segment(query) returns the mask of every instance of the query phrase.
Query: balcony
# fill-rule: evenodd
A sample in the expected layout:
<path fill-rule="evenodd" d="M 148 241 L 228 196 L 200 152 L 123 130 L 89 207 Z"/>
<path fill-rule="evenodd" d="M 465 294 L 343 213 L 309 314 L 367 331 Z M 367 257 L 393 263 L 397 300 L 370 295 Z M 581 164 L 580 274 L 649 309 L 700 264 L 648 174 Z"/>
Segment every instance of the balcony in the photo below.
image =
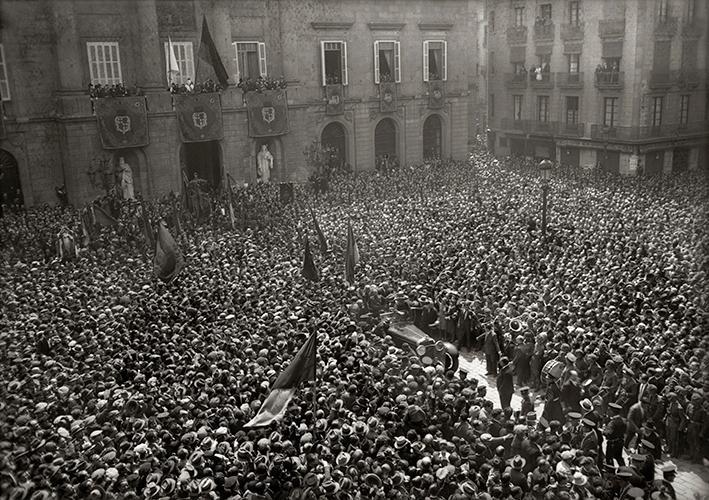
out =
<path fill-rule="evenodd" d="M 507 30 L 507 40 L 509 44 L 526 44 L 527 40 L 527 36 L 528 30 L 526 26 L 510 26 Z"/>
<path fill-rule="evenodd" d="M 553 121 L 548 121 L 530 120 L 529 123 L 528 130 L 533 133 L 537 133 L 554 135 L 558 133 L 560 123 Z"/>
<path fill-rule="evenodd" d="M 653 90 L 668 89 L 673 86 L 673 82 L 675 75 L 668 71 L 664 72 L 655 71 L 651 71 L 650 76 L 648 83 L 648 87 Z"/>
<path fill-rule="evenodd" d="M 655 26 L 654 32 L 656 37 L 664 38 L 668 37 L 672 37 L 676 34 L 678 26 L 678 21 L 677 17 L 666 17 L 659 19 Z"/>
<path fill-rule="evenodd" d="M 582 22 L 578 24 L 573 24 L 565 23 L 561 25 L 560 36 L 563 41 L 572 41 L 583 40 L 584 36 L 584 23 Z"/>
<path fill-rule="evenodd" d="M 552 89 L 554 86 L 554 80 L 551 72 L 543 72 L 539 73 L 529 72 L 530 78 L 531 87 L 535 89 Z"/>
<path fill-rule="evenodd" d="M 707 22 L 702 19 L 694 18 L 690 20 L 685 20 L 682 24 L 682 36 L 685 38 L 695 39 L 696 38 L 700 38 L 704 30 Z"/>
<path fill-rule="evenodd" d="M 523 73 L 511 73 L 505 74 L 505 84 L 506 88 L 511 89 L 523 89 L 527 88 L 527 72 Z"/>
<path fill-rule="evenodd" d="M 678 87 L 682 89 L 687 88 L 696 88 L 701 83 L 701 78 L 699 70 L 695 69 L 681 69 L 681 70 L 673 72 L 673 77 Z"/>
<path fill-rule="evenodd" d="M 528 128 L 527 127 L 527 120 L 517 120 L 509 118 L 501 118 L 501 129 L 506 130 L 516 131 L 523 132 L 527 132 Z"/>
<path fill-rule="evenodd" d="M 671 124 L 656 126 L 642 126 L 638 127 L 624 126 L 609 127 L 598 124 L 591 125 L 591 139 L 606 141 L 610 139 L 628 141 L 633 141 L 664 138 L 667 139 L 675 139 L 682 136 L 704 134 L 709 130 L 709 122 L 705 121 L 693 122 L 685 124 Z"/>
<path fill-rule="evenodd" d="M 585 123 L 561 123 L 559 129 L 558 134 L 563 136 L 578 137 L 583 137 L 585 130 Z"/>
<path fill-rule="evenodd" d="M 638 127 L 620 126 L 615 126 L 611 127 L 600 124 L 593 124 L 591 127 L 591 138 L 593 139 L 606 141 L 610 139 L 623 140 L 635 140 L 638 136 Z"/>
<path fill-rule="evenodd" d="M 625 19 L 614 19 L 612 20 L 603 20 L 599 21 L 599 26 L 598 28 L 600 38 L 606 38 L 623 37 L 625 30 Z"/>
<path fill-rule="evenodd" d="M 694 69 L 685 69 L 683 70 L 660 72 L 651 71 L 649 79 L 648 86 L 651 90 L 666 90 L 674 86 L 684 89 L 689 89 L 696 88 L 700 82 L 700 75 L 698 70 Z"/>
<path fill-rule="evenodd" d="M 575 73 L 557 73 L 556 80 L 557 85 L 561 88 L 568 89 L 578 89 L 583 88 L 583 83 L 584 76 L 583 72 L 577 72 Z"/>
<path fill-rule="evenodd" d="M 596 71 L 595 76 L 595 85 L 600 90 L 619 90 L 623 88 L 624 84 L 624 72 L 614 71 Z"/>
<path fill-rule="evenodd" d="M 535 42 L 553 42 L 555 34 L 555 28 L 554 23 L 548 20 L 541 20 L 536 22 L 534 26 L 534 38 Z"/>

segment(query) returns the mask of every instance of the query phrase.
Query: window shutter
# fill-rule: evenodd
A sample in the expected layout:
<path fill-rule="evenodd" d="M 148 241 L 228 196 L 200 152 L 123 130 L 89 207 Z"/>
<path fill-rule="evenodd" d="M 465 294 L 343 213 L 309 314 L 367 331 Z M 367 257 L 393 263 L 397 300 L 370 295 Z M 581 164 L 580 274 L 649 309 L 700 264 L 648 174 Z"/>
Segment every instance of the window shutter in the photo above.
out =
<path fill-rule="evenodd" d="M 347 44 L 343 41 L 341 44 L 342 69 L 342 85 L 348 85 L 348 79 L 347 56 Z"/>
<path fill-rule="evenodd" d="M 400 66 L 401 62 L 400 53 L 400 41 L 395 41 L 395 50 L 394 55 L 395 67 L 394 71 L 395 75 L 395 83 L 401 83 L 401 70 Z"/>
<path fill-rule="evenodd" d="M 267 77 L 267 71 L 266 50 L 265 43 L 259 41 L 258 45 L 259 65 L 259 71 L 261 77 Z"/>
<path fill-rule="evenodd" d="M 374 45 L 374 80 L 375 84 L 380 84 L 379 56 L 379 42 L 375 40 Z"/>
<path fill-rule="evenodd" d="M 185 52 L 186 72 L 187 76 L 194 82 L 195 79 L 194 64 L 193 46 L 192 42 L 186 42 L 185 45 Z"/>
<path fill-rule="evenodd" d="M 429 42 L 424 40 L 423 45 L 423 81 L 428 83 L 429 79 L 429 63 L 428 56 L 429 58 L 428 50 Z"/>
<path fill-rule="evenodd" d="M 446 41 L 442 41 L 442 47 L 443 57 L 442 56 L 443 63 L 442 81 L 447 81 L 447 43 Z"/>
<path fill-rule="evenodd" d="M 322 83 L 323 86 L 326 86 L 326 80 L 325 59 L 325 42 L 321 40 L 320 45 L 321 61 Z"/>

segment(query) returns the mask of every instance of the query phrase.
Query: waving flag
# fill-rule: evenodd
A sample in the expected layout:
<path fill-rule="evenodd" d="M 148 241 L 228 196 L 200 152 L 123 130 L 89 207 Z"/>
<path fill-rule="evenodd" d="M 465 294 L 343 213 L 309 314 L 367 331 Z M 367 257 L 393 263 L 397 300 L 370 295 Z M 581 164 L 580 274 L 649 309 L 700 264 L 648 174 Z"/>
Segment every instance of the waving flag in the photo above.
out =
<path fill-rule="evenodd" d="M 311 207 L 311 213 L 313 221 L 314 226 L 317 234 L 320 246 L 321 253 L 328 253 L 328 246 L 327 241 L 324 234 L 321 229 L 318 222 L 313 209 Z"/>
<path fill-rule="evenodd" d="M 173 44 L 170 37 L 168 35 L 168 70 L 169 80 L 168 84 L 172 84 L 174 82 L 175 78 L 180 72 L 179 66 L 175 54 Z"/>
<path fill-rule="evenodd" d="M 112 227 L 118 226 L 118 221 L 114 218 L 102 207 L 98 205 L 93 205 L 91 208 L 93 219 L 94 225 L 105 227 Z"/>
<path fill-rule="evenodd" d="M 351 284 L 353 284 L 355 279 L 355 268 L 360 259 L 358 248 L 354 236 L 350 221 L 348 219 L 347 240 L 347 244 L 345 258 L 345 279 Z"/>
<path fill-rule="evenodd" d="M 154 272 L 156 276 L 164 282 L 169 283 L 176 277 L 185 265 L 184 258 L 174 239 L 168 230 L 164 220 L 161 219 L 158 224 L 157 239 L 155 250 L 154 263 Z"/>
<path fill-rule="evenodd" d="M 306 236 L 305 240 L 304 261 L 302 273 L 305 278 L 311 281 L 315 282 L 319 281 L 320 277 L 311 252 L 309 240 Z"/>
<path fill-rule="evenodd" d="M 314 380 L 316 365 L 316 347 L 317 333 L 314 332 L 298 352 L 289 365 L 279 376 L 272 388 L 270 393 L 257 413 L 244 427 L 257 427 L 266 426 L 281 418 L 299 385 L 312 376 Z"/>
<path fill-rule="evenodd" d="M 203 16 L 202 32 L 200 46 L 198 52 L 198 62 L 197 75 L 198 81 L 206 80 L 212 77 L 212 73 L 216 76 L 216 80 L 224 87 L 228 87 L 228 74 L 218 52 L 210 33 L 207 22 L 206 17 Z M 212 68 L 212 72 L 208 72 L 208 68 Z M 199 71 L 200 67 L 203 71 Z"/>

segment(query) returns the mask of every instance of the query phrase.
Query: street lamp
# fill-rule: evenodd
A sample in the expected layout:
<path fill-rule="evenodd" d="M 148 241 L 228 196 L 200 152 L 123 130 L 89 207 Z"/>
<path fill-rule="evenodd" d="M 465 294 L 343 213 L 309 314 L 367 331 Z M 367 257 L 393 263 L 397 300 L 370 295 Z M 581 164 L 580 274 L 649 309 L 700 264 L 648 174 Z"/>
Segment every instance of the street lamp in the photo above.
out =
<path fill-rule="evenodd" d="M 552 166 L 552 161 L 545 159 L 540 162 L 539 166 L 542 188 L 542 235 L 544 240 L 546 240 L 547 216 L 547 198 L 549 190 L 549 180 L 551 176 Z"/>

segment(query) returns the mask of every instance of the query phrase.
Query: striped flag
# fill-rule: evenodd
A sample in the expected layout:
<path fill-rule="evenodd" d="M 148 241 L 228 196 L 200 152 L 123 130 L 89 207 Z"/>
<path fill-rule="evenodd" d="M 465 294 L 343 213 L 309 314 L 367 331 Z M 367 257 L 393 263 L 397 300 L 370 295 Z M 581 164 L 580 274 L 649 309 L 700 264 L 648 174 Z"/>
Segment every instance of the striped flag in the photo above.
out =
<path fill-rule="evenodd" d="M 168 70 L 169 80 L 168 84 L 172 84 L 174 82 L 175 78 L 180 72 L 179 66 L 175 55 L 173 43 L 172 42 L 170 36 L 168 36 Z"/>
<path fill-rule="evenodd" d="M 317 234 L 320 246 L 321 253 L 328 253 L 328 246 L 327 241 L 324 234 L 321 229 L 317 220 L 314 210 L 311 207 L 311 213 L 313 221 L 314 226 Z"/>
<path fill-rule="evenodd" d="M 305 240 L 304 261 L 302 273 L 305 278 L 311 281 L 315 282 L 319 281 L 320 277 L 318 270 L 313 259 L 312 253 L 311 253 L 309 240 L 306 236 Z"/>
<path fill-rule="evenodd" d="M 164 220 L 161 219 L 158 224 L 157 239 L 155 248 L 154 265 L 154 272 L 156 276 L 164 282 L 169 283 L 176 277 L 185 265 L 184 258 L 174 239 L 168 230 Z"/>
<path fill-rule="evenodd" d="M 307 341 L 300 349 L 287 368 L 280 374 L 259 411 L 244 427 L 260 427 L 269 425 L 273 422 L 279 420 L 283 415 L 298 386 L 311 377 L 315 380 L 316 360 L 316 349 L 317 333 L 313 332 Z"/>
<path fill-rule="evenodd" d="M 347 244 L 345 258 L 345 279 L 351 284 L 353 284 L 355 279 L 355 268 L 360 259 L 358 248 L 354 236 L 351 223 L 348 219 L 347 240 Z"/>

